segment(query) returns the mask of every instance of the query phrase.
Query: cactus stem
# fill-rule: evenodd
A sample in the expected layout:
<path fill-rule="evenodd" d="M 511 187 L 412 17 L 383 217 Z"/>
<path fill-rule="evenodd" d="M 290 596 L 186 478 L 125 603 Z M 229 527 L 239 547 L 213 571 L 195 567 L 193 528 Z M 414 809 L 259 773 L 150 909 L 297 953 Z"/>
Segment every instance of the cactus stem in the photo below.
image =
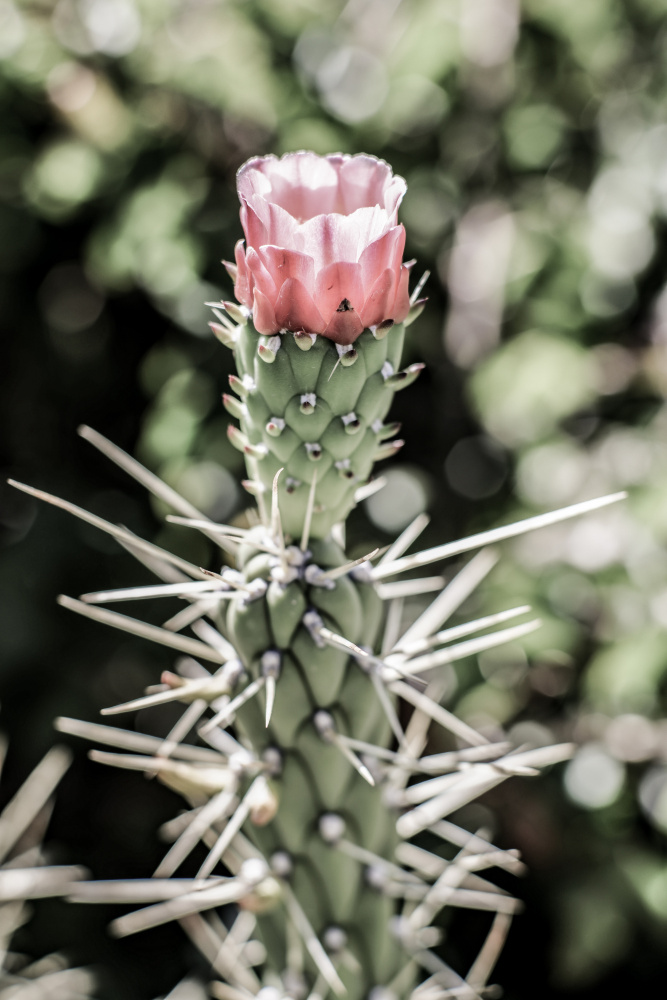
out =
<path fill-rule="evenodd" d="M 312 461 L 319 461 L 322 456 L 322 446 L 317 442 L 305 442 L 305 446 L 308 458 Z"/>
<path fill-rule="evenodd" d="M 305 510 L 300 548 L 302 552 L 307 552 L 310 532 L 315 504 L 315 500 L 317 480 L 317 469 L 313 474 L 307 505 Z"/>
<path fill-rule="evenodd" d="M 313 721 L 317 732 L 324 741 L 336 747 L 354 768 L 371 786 L 375 786 L 375 781 L 369 770 L 347 745 L 339 739 L 339 735 L 335 727 L 334 720 L 330 713 L 322 710 L 315 713 Z"/>
<path fill-rule="evenodd" d="M 313 413 L 315 409 L 317 401 L 316 393 L 305 393 L 300 396 L 300 412 L 305 415 L 309 415 Z"/>
<path fill-rule="evenodd" d="M 266 677 L 262 675 L 253 681 L 235 698 L 222 708 L 210 719 L 200 727 L 198 731 L 200 735 L 204 735 L 217 727 L 223 728 L 230 723 L 232 718 L 237 710 L 244 704 L 259 693 L 266 684 Z"/>

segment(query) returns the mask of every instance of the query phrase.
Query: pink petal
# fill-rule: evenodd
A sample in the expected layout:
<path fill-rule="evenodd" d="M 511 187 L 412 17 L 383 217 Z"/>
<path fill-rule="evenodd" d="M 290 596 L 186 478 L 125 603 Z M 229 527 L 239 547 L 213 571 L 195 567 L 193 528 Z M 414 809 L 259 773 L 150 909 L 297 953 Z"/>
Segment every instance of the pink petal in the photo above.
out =
<path fill-rule="evenodd" d="M 407 191 L 407 185 L 405 180 L 400 176 L 394 176 L 389 185 L 385 188 L 384 197 L 384 208 L 396 223 L 398 208 L 402 201 Z"/>
<path fill-rule="evenodd" d="M 386 268 L 390 268 L 397 277 L 400 271 L 405 242 L 405 228 L 401 225 L 394 227 L 378 239 L 371 242 L 363 251 L 360 257 L 360 263 L 362 270 L 362 278 L 365 289 L 370 289 L 377 278 Z"/>
<path fill-rule="evenodd" d="M 274 163 L 278 163 L 278 159 L 274 154 L 262 157 L 254 157 L 245 162 L 238 170 L 236 179 L 239 198 L 243 201 L 255 194 L 264 195 L 270 194 L 271 184 L 267 174 Z"/>
<path fill-rule="evenodd" d="M 358 264 L 343 261 L 331 264 L 322 270 L 316 277 L 314 300 L 319 311 L 326 321 L 341 307 L 342 303 L 348 303 L 343 308 L 348 311 L 353 310 L 358 314 L 363 306 L 365 297 L 361 280 L 361 270 Z"/>
<path fill-rule="evenodd" d="M 289 278 L 294 278 L 303 283 L 307 289 L 312 289 L 314 285 L 314 264 L 312 258 L 307 255 L 291 249 L 284 249 L 280 246 L 263 246 L 260 252 L 261 259 L 274 280 L 277 289 Z"/>
<path fill-rule="evenodd" d="M 309 293 L 301 282 L 293 278 L 288 278 L 283 284 L 278 297 L 275 308 L 276 319 L 280 327 L 295 331 L 303 331 L 311 333 L 322 333 L 325 328 L 325 324 Z"/>
<path fill-rule="evenodd" d="M 280 162 L 280 169 L 276 168 L 271 171 L 272 191 L 272 200 L 292 215 L 297 221 L 302 222 L 312 218 L 317 215 L 335 211 L 338 194 L 338 172 L 330 160 L 307 152 L 286 155 Z"/>
<path fill-rule="evenodd" d="M 397 283 L 395 272 L 388 267 L 379 276 L 374 283 L 361 312 L 361 320 L 364 327 L 374 326 L 382 323 L 385 319 L 392 318 L 390 308 L 394 304 Z"/>
<path fill-rule="evenodd" d="M 238 301 L 250 308 L 252 305 L 252 297 L 249 278 L 244 249 L 244 240 L 238 240 L 235 246 L 235 259 L 237 267 L 237 276 L 234 289 L 234 293 Z"/>
<path fill-rule="evenodd" d="M 348 222 L 356 227 L 358 233 L 359 245 L 357 260 L 366 247 L 386 234 L 392 226 L 390 218 L 382 208 L 376 206 L 357 209 L 348 219 Z"/>
<path fill-rule="evenodd" d="M 402 322 L 407 316 L 410 309 L 409 282 L 410 268 L 403 266 L 400 274 L 396 296 L 391 309 L 391 315 L 386 318 L 393 318 L 396 323 Z"/>
<path fill-rule="evenodd" d="M 333 162 L 336 158 L 322 157 L 310 152 L 303 151 L 284 155 L 279 161 L 275 156 L 257 157 L 250 160 L 240 168 L 237 177 L 237 185 L 240 198 L 250 200 L 254 195 L 268 200 L 284 209 L 298 221 L 303 221 L 319 214 L 335 211 L 338 188 L 338 172 Z"/>
<path fill-rule="evenodd" d="M 243 200 L 240 212 L 241 222 L 246 238 L 247 246 L 256 248 L 267 243 L 271 242 L 268 237 L 268 229 L 260 217 L 257 211 L 248 203 Z"/>
<path fill-rule="evenodd" d="M 346 160 L 340 170 L 341 211 L 350 214 L 360 208 L 376 206 L 387 209 L 387 192 L 397 186 L 400 190 L 400 184 L 394 185 L 395 180 L 401 182 L 405 191 L 405 182 L 400 178 L 393 178 L 391 168 L 383 161 L 363 153 Z M 389 212 L 393 215 L 403 194 L 397 200 L 393 193 L 389 200 L 390 205 Z"/>
<path fill-rule="evenodd" d="M 268 203 L 268 237 L 264 243 L 282 247 L 294 247 L 296 242 L 299 227 L 298 222 L 287 210 L 278 204 Z"/>
<path fill-rule="evenodd" d="M 363 330 L 363 326 L 356 311 L 344 311 L 340 312 L 335 312 L 323 332 L 323 335 L 341 345 L 348 345 L 354 342 Z"/>
<path fill-rule="evenodd" d="M 389 214 L 392 223 L 396 224 L 396 212 L 407 187 L 403 178 L 393 175 L 390 167 L 385 162 L 367 154 L 349 155 L 333 154 L 322 158 L 311 152 L 302 151 L 286 154 L 280 160 L 274 156 L 254 157 L 241 166 L 237 175 L 237 186 L 240 199 L 245 202 L 257 198 L 279 205 L 301 223 L 318 215 L 335 212 L 348 215 L 362 207 L 380 206 Z"/>
<path fill-rule="evenodd" d="M 246 262 L 250 273 L 249 278 L 253 288 L 257 287 L 274 303 L 278 293 L 278 288 L 271 274 L 265 265 L 261 255 L 258 251 L 251 247 L 247 250 L 246 257 Z"/>
<path fill-rule="evenodd" d="M 336 214 L 319 215 L 299 227 L 296 249 L 312 257 L 317 271 L 337 261 L 356 262 L 358 258 L 359 228 L 354 218 Z"/>
<path fill-rule="evenodd" d="M 253 324 L 258 333 L 263 334 L 270 334 L 278 332 L 280 328 L 277 322 L 272 304 L 259 288 L 255 288 L 253 300 Z"/>

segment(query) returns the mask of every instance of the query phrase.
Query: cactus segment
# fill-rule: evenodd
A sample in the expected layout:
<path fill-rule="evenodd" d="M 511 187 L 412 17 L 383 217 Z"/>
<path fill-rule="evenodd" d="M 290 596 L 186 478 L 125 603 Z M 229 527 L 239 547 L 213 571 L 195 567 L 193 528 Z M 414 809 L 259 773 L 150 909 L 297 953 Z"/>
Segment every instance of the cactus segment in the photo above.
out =
<path fill-rule="evenodd" d="M 225 404 L 240 422 L 240 430 L 230 431 L 230 441 L 256 461 L 250 475 L 269 491 L 278 468 L 286 469 L 278 488 L 283 528 L 288 536 L 297 540 L 302 530 L 315 467 L 317 471 L 317 485 L 310 531 L 313 538 L 325 538 L 335 523 L 344 519 L 354 504 L 354 488 L 368 479 L 386 433 L 382 424 L 395 389 L 409 383 L 418 373 L 418 365 L 394 374 L 402 349 L 404 327 L 393 323 L 380 340 L 368 329 L 355 342 L 354 348 L 342 348 L 324 337 L 301 333 L 259 337 L 249 323 L 239 328 L 235 351 L 240 377 L 231 386 L 242 395 L 245 405 Z M 382 377 L 387 365 L 391 366 L 391 377 Z M 378 457 L 388 457 L 394 452 L 387 450 Z"/>
<path fill-rule="evenodd" d="M 319 937 L 333 924 L 354 927 L 361 897 L 367 894 L 364 867 L 323 841 L 318 828 L 322 813 L 344 813 L 351 793 L 356 801 L 352 821 L 359 844 L 370 849 L 391 846 L 396 833 L 377 821 L 384 814 L 381 791 L 360 779 L 355 770 L 365 769 L 355 754 L 336 742 L 342 736 L 357 734 L 350 727 L 348 712 L 359 713 L 366 722 L 361 731 L 369 736 L 387 728 L 369 677 L 346 652 L 326 644 L 318 634 L 320 627 L 344 634 L 352 642 L 374 647 L 383 611 L 373 584 L 355 579 L 350 571 L 334 575 L 349 564 L 344 553 L 332 540 L 312 539 L 305 554 L 288 549 L 285 556 L 266 556 L 261 547 L 271 541 L 264 527 L 253 528 L 239 551 L 239 564 L 246 586 L 262 580 L 268 585 L 260 598 L 233 602 L 221 624 L 239 652 L 251 684 L 259 680 L 264 652 L 272 649 L 282 657 L 274 710 L 268 728 L 256 703 L 249 702 L 237 712 L 237 726 L 244 739 L 257 750 L 270 746 L 280 750 L 283 771 L 271 780 L 279 803 L 273 827 L 272 849 L 288 853 L 291 865 L 290 883 Z M 286 964 L 288 944 L 282 927 L 273 925 L 265 940 L 272 953 L 279 950 L 281 963 Z M 352 997 L 359 997 L 375 983 L 369 957 L 360 958 L 360 970 Z M 267 843 L 264 831 L 257 838 L 258 845 Z M 377 913 L 371 908 L 366 919 L 378 919 Z M 273 919 L 267 913 L 260 926 Z M 384 904 L 379 919 L 385 920 Z M 279 509 L 284 518 L 285 504 Z"/>

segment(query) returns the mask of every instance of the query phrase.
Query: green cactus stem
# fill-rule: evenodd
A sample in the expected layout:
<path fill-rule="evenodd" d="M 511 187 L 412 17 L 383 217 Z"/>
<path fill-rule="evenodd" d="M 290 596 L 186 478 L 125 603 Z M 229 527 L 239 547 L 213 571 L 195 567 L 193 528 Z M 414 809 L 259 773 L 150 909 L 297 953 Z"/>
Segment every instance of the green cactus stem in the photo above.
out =
<path fill-rule="evenodd" d="M 353 971 L 338 968 L 351 1000 L 361 998 L 376 984 L 390 982 L 401 962 L 390 933 L 391 901 L 368 882 L 368 866 L 340 849 L 339 842 L 345 837 L 367 852 L 391 859 L 398 839 L 382 805 L 382 793 L 368 771 L 342 740 L 353 736 L 383 747 L 391 740 L 391 728 L 368 675 L 348 653 L 327 643 L 321 634 L 336 634 L 357 645 L 375 648 L 382 618 L 382 604 L 363 566 L 335 575 L 348 562 L 344 552 L 331 540 L 314 539 L 305 552 L 291 545 L 281 558 L 265 551 L 276 541 L 262 528 L 253 529 L 237 556 L 245 584 L 266 583 L 256 598 L 232 603 L 221 625 L 243 661 L 249 685 L 272 672 L 277 678 L 275 701 L 267 724 L 265 708 L 255 697 L 237 711 L 238 731 L 260 757 L 270 754 L 278 761 L 271 784 L 278 802 L 274 819 L 264 827 L 248 829 L 266 857 L 288 859 L 290 885 L 320 941 L 342 931 L 356 961 Z M 287 968 L 288 942 L 281 913 L 272 912 L 260 918 L 260 927 L 275 968 Z M 318 971 L 308 962 L 311 975 Z"/>
<path fill-rule="evenodd" d="M 301 536 L 312 487 L 315 492 L 310 528 L 311 538 L 325 538 L 335 524 L 344 520 L 355 503 L 354 496 L 358 486 L 369 478 L 374 461 L 393 456 L 403 442 L 383 445 L 391 429 L 383 424 L 395 391 L 412 383 L 423 366 L 413 365 L 402 373 L 399 368 L 404 336 L 403 324 L 387 326 L 380 335 L 368 329 L 355 341 L 354 350 L 342 349 L 324 337 L 301 333 L 259 337 L 249 322 L 238 327 L 234 340 L 234 352 L 240 378 L 233 377 L 230 384 L 241 400 L 225 397 L 225 407 L 240 423 L 240 431 L 233 426 L 229 438 L 246 456 L 252 492 L 270 492 L 277 470 L 285 469 L 278 488 L 283 531 L 294 540 Z"/>

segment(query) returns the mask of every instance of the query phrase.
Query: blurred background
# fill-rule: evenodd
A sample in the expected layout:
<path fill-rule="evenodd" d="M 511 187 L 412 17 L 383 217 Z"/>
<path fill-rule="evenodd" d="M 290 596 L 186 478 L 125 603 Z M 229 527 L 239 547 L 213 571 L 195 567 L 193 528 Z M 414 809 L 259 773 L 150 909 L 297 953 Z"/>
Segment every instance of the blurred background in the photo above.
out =
<path fill-rule="evenodd" d="M 210 557 L 202 541 L 183 528 L 158 526 L 159 507 L 75 434 L 84 421 L 132 453 L 217 520 L 243 515 L 241 456 L 229 446 L 220 400 L 233 359 L 208 333 L 205 301 L 232 295 L 222 264 L 241 235 L 234 172 L 249 155 L 300 149 L 373 153 L 387 160 L 409 183 L 401 214 L 417 273 L 430 268 L 428 309 L 410 331 L 406 361 L 428 362 L 419 383 L 397 396 L 394 412 L 407 443 L 399 459 L 383 469 L 391 484 L 351 516 L 349 545 L 354 552 L 387 542 L 421 510 L 429 511 L 428 544 L 621 488 L 630 499 L 598 514 L 503 545 L 499 566 L 463 611 L 466 617 L 529 602 L 545 622 L 529 639 L 460 663 L 450 677 L 449 706 L 483 730 L 533 744 L 573 738 L 580 747 L 570 765 L 537 780 L 512 780 L 460 821 L 490 824 L 501 844 L 521 848 L 531 873 L 518 887 L 529 913 L 517 920 L 496 974 L 509 1000 L 595 1000 L 616 991 L 645 996 L 665 987 L 667 919 L 667 641 L 667 224 L 667 0 L 256 0 L 0 0 L 0 286 L 4 472 L 89 508 L 203 564 Z M 147 574 L 105 536 L 2 485 L 1 725 L 11 739 L 1 798 L 5 801 L 56 738 L 51 723 L 58 714 L 96 720 L 99 708 L 135 696 L 173 662 L 169 653 L 82 620 L 55 606 L 54 596 L 147 581 Z M 49 833 L 55 861 L 86 864 L 97 878 L 148 876 L 163 851 L 155 830 L 180 808 L 180 799 L 160 786 L 88 763 L 84 744 L 73 744 L 76 761 L 62 784 Z M 36 956 L 56 947 L 99 973 L 101 1000 L 146 1000 L 167 992 L 188 969 L 209 972 L 175 927 L 114 943 L 104 929 L 114 912 L 46 901 L 14 945 Z M 464 968 L 486 929 L 483 918 L 463 911 L 452 920 L 443 954 Z M 154 712 L 128 718 L 127 726 L 163 733 L 171 716 Z M 146 617 L 159 622 L 162 609 L 148 606 Z"/>

